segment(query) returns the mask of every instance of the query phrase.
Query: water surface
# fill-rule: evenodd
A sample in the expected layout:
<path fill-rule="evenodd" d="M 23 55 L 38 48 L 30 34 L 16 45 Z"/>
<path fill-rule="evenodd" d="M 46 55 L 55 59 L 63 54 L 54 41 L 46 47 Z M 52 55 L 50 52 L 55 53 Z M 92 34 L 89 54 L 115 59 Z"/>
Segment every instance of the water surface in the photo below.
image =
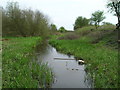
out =
<path fill-rule="evenodd" d="M 52 88 L 90 88 L 91 86 L 91 81 L 89 80 L 87 80 L 87 75 L 85 71 L 84 72 L 85 66 L 83 65 L 79 65 L 77 60 L 75 60 L 74 56 L 70 56 L 57 52 L 55 48 L 47 44 L 47 45 L 44 46 L 40 49 L 39 49 L 37 53 L 37 57 L 38 61 L 41 61 L 46 63 L 47 62 L 49 67 L 53 69 L 52 70 L 55 76 L 54 79 L 54 83 L 52 84 Z M 67 58 L 68 60 L 63 60 L 55 59 L 53 58 Z M 68 59 L 72 59 L 74 60 L 70 60 Z M 44 47 L 46 48 L 43 48 Z"/>

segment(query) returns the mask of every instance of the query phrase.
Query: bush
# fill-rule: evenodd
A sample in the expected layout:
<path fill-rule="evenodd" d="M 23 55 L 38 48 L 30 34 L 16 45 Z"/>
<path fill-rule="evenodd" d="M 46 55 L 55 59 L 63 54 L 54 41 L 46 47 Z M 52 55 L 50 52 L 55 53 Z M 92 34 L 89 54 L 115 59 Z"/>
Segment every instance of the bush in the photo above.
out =
<path fill-rule="evenodd" d="M 116 28 L 116 26 L 114 25 L 103 25 L 99 27 L 98 30 L 115 30 Z"/>
<path fill-rule="evenodd" d="M 114 31 L 111 30 L 98 30 L 100 31 L 95 31 L 91 33 L 90 32 L 87 36 L 90 38 L 92 38 L 91 42 L 93 43 L 97 43 L 107 35 L 108 35 Z"/>
<path fill-rule="evenodd" d="M 87 27 L 79 28 L 75 31 L 79 33 L 85 31 L 90 31 L 95 30 L 95 27 L 93 26 L 85 26 Z"/>
<path fill-rule="evenodd" d="M 95 30 L 95 27 L 93 26 L 89 26 L 81 28 L 80 28 L 75 31 L 75 33 L 80 34 L 78 35 L 83 36 L 89 34 L 90 32 Z"/>
<path fill-rule="evenodd" d="M 114 26 L 116 25 L 104 25 L 100 26 L 97 30 L 94 26 L 91 26 L 80 28 L 75 32 L 78 34 L 81 38 L 81 36 L 85 36 L 89 38 L 93 38 L 91 40 L 92 43 L 97 43 L 98 42 L 104 37 L 109 34 L 113 32 L 113 29 L 114 31 L 116 27 Z"/>

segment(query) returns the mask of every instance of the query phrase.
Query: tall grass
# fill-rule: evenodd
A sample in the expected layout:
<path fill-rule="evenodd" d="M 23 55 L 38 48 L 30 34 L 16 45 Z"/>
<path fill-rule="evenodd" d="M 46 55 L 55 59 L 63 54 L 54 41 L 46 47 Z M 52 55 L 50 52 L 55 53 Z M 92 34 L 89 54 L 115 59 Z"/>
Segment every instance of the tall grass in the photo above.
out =
<path fill-rule="evenodd" d="M 17 38 L 9 38 L 11 37 L 3 39 L 3 43 L 2 64 L 3 64 L 2 71 L 3 71 L 2 78 L 2 83 L 3 81 L 2 87 L 5 88 L 31 88 L 46 87 L 50 87 L 50 84 L 52 80 L 52 76 L 51 71 L 47 66 L 48 65 L 44 64 L 38 65 L 34 59 L 33 61 L 33 51 L 38 41 L 40 44 L 41 40 L 39 37 L 29 37 L 25 38 L 21 37 Z"/>

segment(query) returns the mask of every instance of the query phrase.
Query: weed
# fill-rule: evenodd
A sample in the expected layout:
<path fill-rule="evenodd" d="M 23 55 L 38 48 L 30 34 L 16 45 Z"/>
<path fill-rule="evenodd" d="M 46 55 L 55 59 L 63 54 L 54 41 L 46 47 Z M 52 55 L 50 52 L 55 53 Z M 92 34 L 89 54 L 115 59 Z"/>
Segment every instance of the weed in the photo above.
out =
<path fill-rule="evenodd" d="M 3 43 L 2 64 L 3 64 L 2 69 L 3 73 L 2 74 L 2 80 L 3 82 L 2 87 L 5 88 L 33 88 L 44 87 L 48 87 L 52 81 L 52 76 L 51 71 L 47 66 L 47 64 L 44 64 L 38 65 L 36 61 L 34 60 L 32 60 L 33 55 L 33 51 L 38 41 L 41 42 L 41 39 L 38 37 L 25 37 L 27 38 L 21 37 L 9 37 L 7 41 L 3 41 Z"/>

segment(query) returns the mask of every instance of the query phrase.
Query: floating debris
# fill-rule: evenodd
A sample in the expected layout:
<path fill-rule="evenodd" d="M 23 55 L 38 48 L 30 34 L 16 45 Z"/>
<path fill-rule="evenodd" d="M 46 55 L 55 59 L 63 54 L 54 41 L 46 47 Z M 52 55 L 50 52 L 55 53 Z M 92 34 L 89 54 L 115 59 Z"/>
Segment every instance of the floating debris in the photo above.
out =
<path fill-rule="evenodd" d="M 82 60 L 78 60 L 78 63 L 81 65 L 86 63 Z"/>
<path fill-rule="evenodd" d="M 55 58 L 53 59 L 64 60 L 74 60 L 76 59 L 64 58 Z"/>

